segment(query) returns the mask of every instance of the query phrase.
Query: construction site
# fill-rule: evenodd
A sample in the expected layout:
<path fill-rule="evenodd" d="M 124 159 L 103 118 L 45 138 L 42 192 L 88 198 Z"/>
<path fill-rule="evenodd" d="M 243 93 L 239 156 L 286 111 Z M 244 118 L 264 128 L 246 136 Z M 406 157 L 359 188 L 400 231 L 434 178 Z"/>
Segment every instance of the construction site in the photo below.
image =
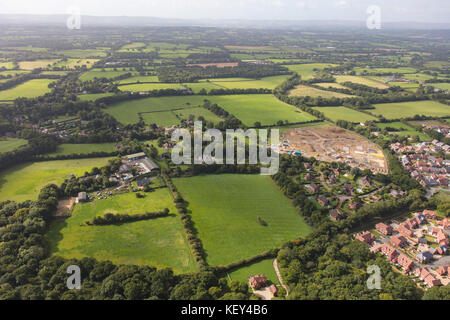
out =
<path fill-rule="evenodd" d="M 387 162 L 381 148 L 362 137 L 335 126 L 323 126 L 319 127 L 312 127 L 294 128 L 284 132 L 279 150 L 281 154 L 301 155 L 305 157 L 313 157 L 320 161 L 331 162 L 343 162 L 353 167 L 357 167 L 363 170 L 368 169 L 375 173 L 380 173 L 387 174 L 389 170 Z"/>

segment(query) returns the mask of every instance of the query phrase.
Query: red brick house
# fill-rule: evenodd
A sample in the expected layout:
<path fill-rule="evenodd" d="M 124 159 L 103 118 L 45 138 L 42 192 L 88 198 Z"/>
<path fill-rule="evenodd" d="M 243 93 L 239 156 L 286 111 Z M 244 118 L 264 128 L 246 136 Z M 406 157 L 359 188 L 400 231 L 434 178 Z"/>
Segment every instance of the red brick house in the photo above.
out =
<path fill-rule="evenodd" d="M 413 239 L 414 235 L 413 231 L 410 230 L 405 227 L 406 226 L 400 225 L 396 230 L 403 235 L 408 237 Z"/>
<path fill-rule="evenodd" d="M 423 214 L 426 218 L 432 219 L 436 219 L 436 212 L 429 210 L 425 210 L 424 209 Z"/>
<path fill-rule="evenodd" d="M 361 232 L 355 235 L 355 239 L 356 239 L 362 242 L 369 243 L 370 243 L 375 240 L 375 237 L 368 231 L 363 231 L 365 232 Z"/>
<path fill-rule="evenodd" d="M 401 248 L 407 245 L 408 242 L 406 238 L 402 236 L 395 236 L 391 238 L 390 241 L 393 245 L 399 248 Z"/>
<path fill-rule="evenodd" d="M 442 266 L 437 269 L 437 273 L 442 276 L 449 275 L 450 271 L 450 266 Z"/>
<path fill-rule="evenodd" d="M 396 258 L 398 254 L 396 250 L 391 246 L 387 244 L 384 244 L 381 248 L 381 252 L 392 262 L 396 262 Z"/>
<path fill-rule="evenodd" d="M 433 275 L 429 274 L 424 280 L 425 284 L 430 288 L 436 286 L 441 286 L 442 284 L 440 280 L 435 278 Z"/>
<path fill-rule="evenodd" d="M 391 235 L 393 231 L 393 228 L 389 225 L 387 225 L 383 223 L 379 223 L 375 225 L 376 229 L 376 230 L 385 235 Z"/>
<path fill-rule="evenodd" d="M 403 254 L 400 254 L 398 258 L 397 259 L 397 263 L 403 267 L 405 273 L 408 273 L 414 267 L 414 263 L 412 259 L 409 258 Z"/>
<path fill-rule="evenodd" d="M 266 279 L 265 275 L 257 275 L 250 277 L 249 282 L 251 287 L 256 290 L 266 287 L 267 283 L 267 279 Z"/>

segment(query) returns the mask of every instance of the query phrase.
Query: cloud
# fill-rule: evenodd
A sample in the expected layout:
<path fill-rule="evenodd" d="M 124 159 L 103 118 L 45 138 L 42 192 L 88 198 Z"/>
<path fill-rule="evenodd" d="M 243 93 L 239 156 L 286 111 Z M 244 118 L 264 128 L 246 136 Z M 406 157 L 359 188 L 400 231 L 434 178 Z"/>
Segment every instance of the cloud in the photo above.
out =
<path fill-rule="evenodd" d="M 347 1 L 345 0 L 340 0 L 335 2 L 335 6 L 339 7 L 343 7 L 347 6 Z"/>

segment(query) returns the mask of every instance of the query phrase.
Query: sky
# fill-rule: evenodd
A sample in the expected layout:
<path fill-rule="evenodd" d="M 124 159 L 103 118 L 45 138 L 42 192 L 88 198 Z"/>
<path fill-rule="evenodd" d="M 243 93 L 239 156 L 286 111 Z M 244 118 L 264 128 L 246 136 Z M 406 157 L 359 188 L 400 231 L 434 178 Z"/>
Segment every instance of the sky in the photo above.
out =
<path fill-rule="evenodd" d="M 107 16 L 143 16 L 167 18 L 200 19 L 238 19 L 261 20 L 348 20 L 365 21 L 368 17 L 367 8 L 372 5 L 380 6 L 381 19 L 387 22 L 403 22 L 448 23 L 450 15 L 450 0 L 444 0 L 124 0 L 0 0 L 0 13 L 53 14 L 68 14 L 71 7 L 77 7 L 82 15 Z"/>

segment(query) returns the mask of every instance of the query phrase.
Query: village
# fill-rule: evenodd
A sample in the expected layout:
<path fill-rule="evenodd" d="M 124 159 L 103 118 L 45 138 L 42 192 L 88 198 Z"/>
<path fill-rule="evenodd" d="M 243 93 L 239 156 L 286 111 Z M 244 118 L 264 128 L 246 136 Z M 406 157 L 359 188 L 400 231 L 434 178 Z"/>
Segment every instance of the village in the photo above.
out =
<path fill-rule="evenodd" d="M 404 168 L 410 173 L 412 178 L 416 180 L 423 186 L 427 188 L 440 186 L 438 187 L 448 188 L 449 184 L 450 166 L 450 161 L 434 155 L 438 153 L 444 153 L 446 156 L 450 154 L 450 146 L 436 140 L 431 141 L 433 142 L 423 142 L 412 145 L 406 145 L 399 143 L 391 144 L 391 149 L 397 154 Z"/>
<path fill-rule="evenodd" d="M 375 229 L 361 232 L 355 235 L 355 239 L 368 244 L 371 252 L 382 254 L 389 260 L 395 270 L 412 278 L 420 288 L 426 289 L 437 286 L 447 286 L 450 282 L 450 261 L 449 250 L 450 220 L 437 216 L 436 212 L 429 210 L 425 210 L 422 212 L 411 213 L 408 218 L 400 222 L 395 220 L 388 224 L 381 222 L 375 225 Z"/>

